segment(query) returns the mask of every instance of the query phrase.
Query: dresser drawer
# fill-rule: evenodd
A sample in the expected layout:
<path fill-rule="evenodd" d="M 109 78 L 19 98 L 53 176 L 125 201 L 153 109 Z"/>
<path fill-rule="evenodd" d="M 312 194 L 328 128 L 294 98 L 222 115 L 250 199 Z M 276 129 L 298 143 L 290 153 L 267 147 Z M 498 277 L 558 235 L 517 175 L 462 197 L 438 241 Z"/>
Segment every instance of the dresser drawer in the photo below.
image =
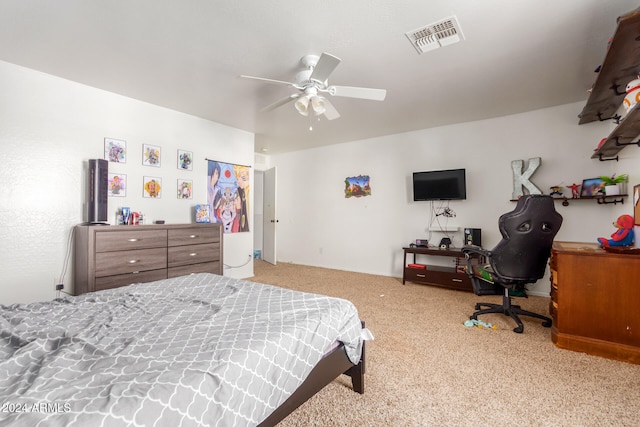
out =
<path fill-rule="evenodd" d="M 221 275 L 222 273 L 221 265 L 219 261 L 203 263 L 175 267 L 169 268 L 167 274 L 168 278 L 176 277 L 186 275 L 197 273 L 211 273 Z"/>
<path fill-rule="evenodd" d="M 168 230 L 168 246 L 175 246 L 188 245 L 219 242 L 220 238 L 220 233 L 219 228 L 216 228 L 203 226 L 201 227 L 195 227 L 171 229 Z"/>
<path fill-rule="evenodd" d="M 96 254 L 96 267 L 95 276 L 99 277 L 130 273 L 159 269 L 166 269 L 167 263 L 167 248 L 154 248 L 152 249 L 142 249 L 119 252 L 104 252 Z"/>
<path fill-rule="evenodd" d="M 95 247 L 96 252 L 102 252 L 121 251 L 135 249 L 166 247 L 167 243 L 167 230 L 135 230 L 134 227 L 124 227 L 125 229 L 112 232 L 96 232 Z"/>
<path fill-rule="evenodd" d="M 142 283 L 165 279 L 167 278 L 167 269 L 161 269 L 159 270 L 153 270 L 134 273 L 123 274 L 111 276 L 99 277 L 95 278 L 95 289 L 96 291 L 126 286 L 135 283 Z"/>
<path fill-rule="evenodd" d="M 467 274 L 456 272 L 455 269 L 449 267 L 431 266 L 431 265 L 424 269 L 405 268 L 405 280 L 411 281 L 417 283 L 426 283 L 438 286 L 443 286 L 448 288 L 468 291 L 473 289 L 469 278 Z"/>
<path fill-rule="evenodd" d="M 219 252 L 219 243 L 206 243 L 204 244 L 168 247 L 168 268 L 179 266 L 217 261 Z"/>

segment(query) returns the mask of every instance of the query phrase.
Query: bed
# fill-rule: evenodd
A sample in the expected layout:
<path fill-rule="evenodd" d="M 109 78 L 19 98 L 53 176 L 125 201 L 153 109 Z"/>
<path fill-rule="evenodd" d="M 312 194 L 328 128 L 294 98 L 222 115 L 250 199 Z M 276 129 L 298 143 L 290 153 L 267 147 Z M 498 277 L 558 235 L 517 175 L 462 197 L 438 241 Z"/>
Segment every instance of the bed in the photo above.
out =
<path fill-rule="evenodd" d="M 200 273 L 63 298 L 41 303 L 0 306 L 0 424 L 15 426 L 155 425 L 160 426 L 274 426 L 324 386 L 343 373 L 350 375 L 355 392 L 364 393 L 364 339 L 371 338 L 352 303 L 346 300 L 285 289 L 207 273 Z"/>

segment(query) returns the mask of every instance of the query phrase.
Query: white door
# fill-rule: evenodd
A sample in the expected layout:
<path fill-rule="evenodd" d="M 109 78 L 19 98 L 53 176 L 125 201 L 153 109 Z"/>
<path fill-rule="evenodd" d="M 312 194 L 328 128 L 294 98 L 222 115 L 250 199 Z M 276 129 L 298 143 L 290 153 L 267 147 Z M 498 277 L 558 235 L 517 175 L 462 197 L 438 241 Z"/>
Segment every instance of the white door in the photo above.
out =
<path fill-rule="evenodd" d="M 276 169 L 272 168 L 264 171 L 264 178 L 263 201 L 264 205 L 263 250 L 263 259 L 271 264 L 276 265 L 276 227 L 278 222 L 276 208 Z"/>

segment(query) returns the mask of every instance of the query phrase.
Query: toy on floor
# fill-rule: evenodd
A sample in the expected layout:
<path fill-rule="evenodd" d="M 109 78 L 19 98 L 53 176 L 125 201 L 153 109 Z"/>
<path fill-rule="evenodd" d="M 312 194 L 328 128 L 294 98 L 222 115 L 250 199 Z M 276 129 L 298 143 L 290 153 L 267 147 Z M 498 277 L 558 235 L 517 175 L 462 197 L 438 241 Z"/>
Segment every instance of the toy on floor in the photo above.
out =
<path fill-rule="evenodd" d="M 474 326 L 480 329 L 493 329 L 493 330 L 497 329 L 497 326 L 493 325 L 490 323 L 486 323 L 481 320 L 473 319 L 464 322 L 464 326 L 469 327 L 470 327 Z"/>
<path fill-rule="evenodd" d="M 617 231 L 611 235 L 611 239 L 601 238 L 603 237 L 597 239 L 600 244 L 604 247 L 611 246 L 631 246 L 634 242 L 634 218 L 630 215 L 625 214 L 618 217 L 613 226 L 617 227 Z"/>

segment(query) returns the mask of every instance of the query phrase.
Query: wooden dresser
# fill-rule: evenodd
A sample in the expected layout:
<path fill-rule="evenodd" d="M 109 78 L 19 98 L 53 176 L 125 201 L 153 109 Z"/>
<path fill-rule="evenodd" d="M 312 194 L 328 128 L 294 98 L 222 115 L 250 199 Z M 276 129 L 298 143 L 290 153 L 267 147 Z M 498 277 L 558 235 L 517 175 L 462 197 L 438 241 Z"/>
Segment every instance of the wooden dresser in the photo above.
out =
<path fill-rule="evenodd" d="M 80 225 L 75 228 L 74 289 L 75 295 L 123 286 L 133 283 L 159 280 L 193 273 L 208 272 L 223 275 L 223 249 L 222 228 L 220 224 L 179 224 L 173 225 L 106 226 L 98 225 Z"/>
<path fill-rule="evenodd" d="M 553 342 L 560 348 L 583 352 L 603 357 L 640 364 L 640 256 L 607 252 L 594 243 L 554 242 L 550 263 L 551 271 L 551 296 L 550 309 L 553 320 L 551 334 Z"/>

